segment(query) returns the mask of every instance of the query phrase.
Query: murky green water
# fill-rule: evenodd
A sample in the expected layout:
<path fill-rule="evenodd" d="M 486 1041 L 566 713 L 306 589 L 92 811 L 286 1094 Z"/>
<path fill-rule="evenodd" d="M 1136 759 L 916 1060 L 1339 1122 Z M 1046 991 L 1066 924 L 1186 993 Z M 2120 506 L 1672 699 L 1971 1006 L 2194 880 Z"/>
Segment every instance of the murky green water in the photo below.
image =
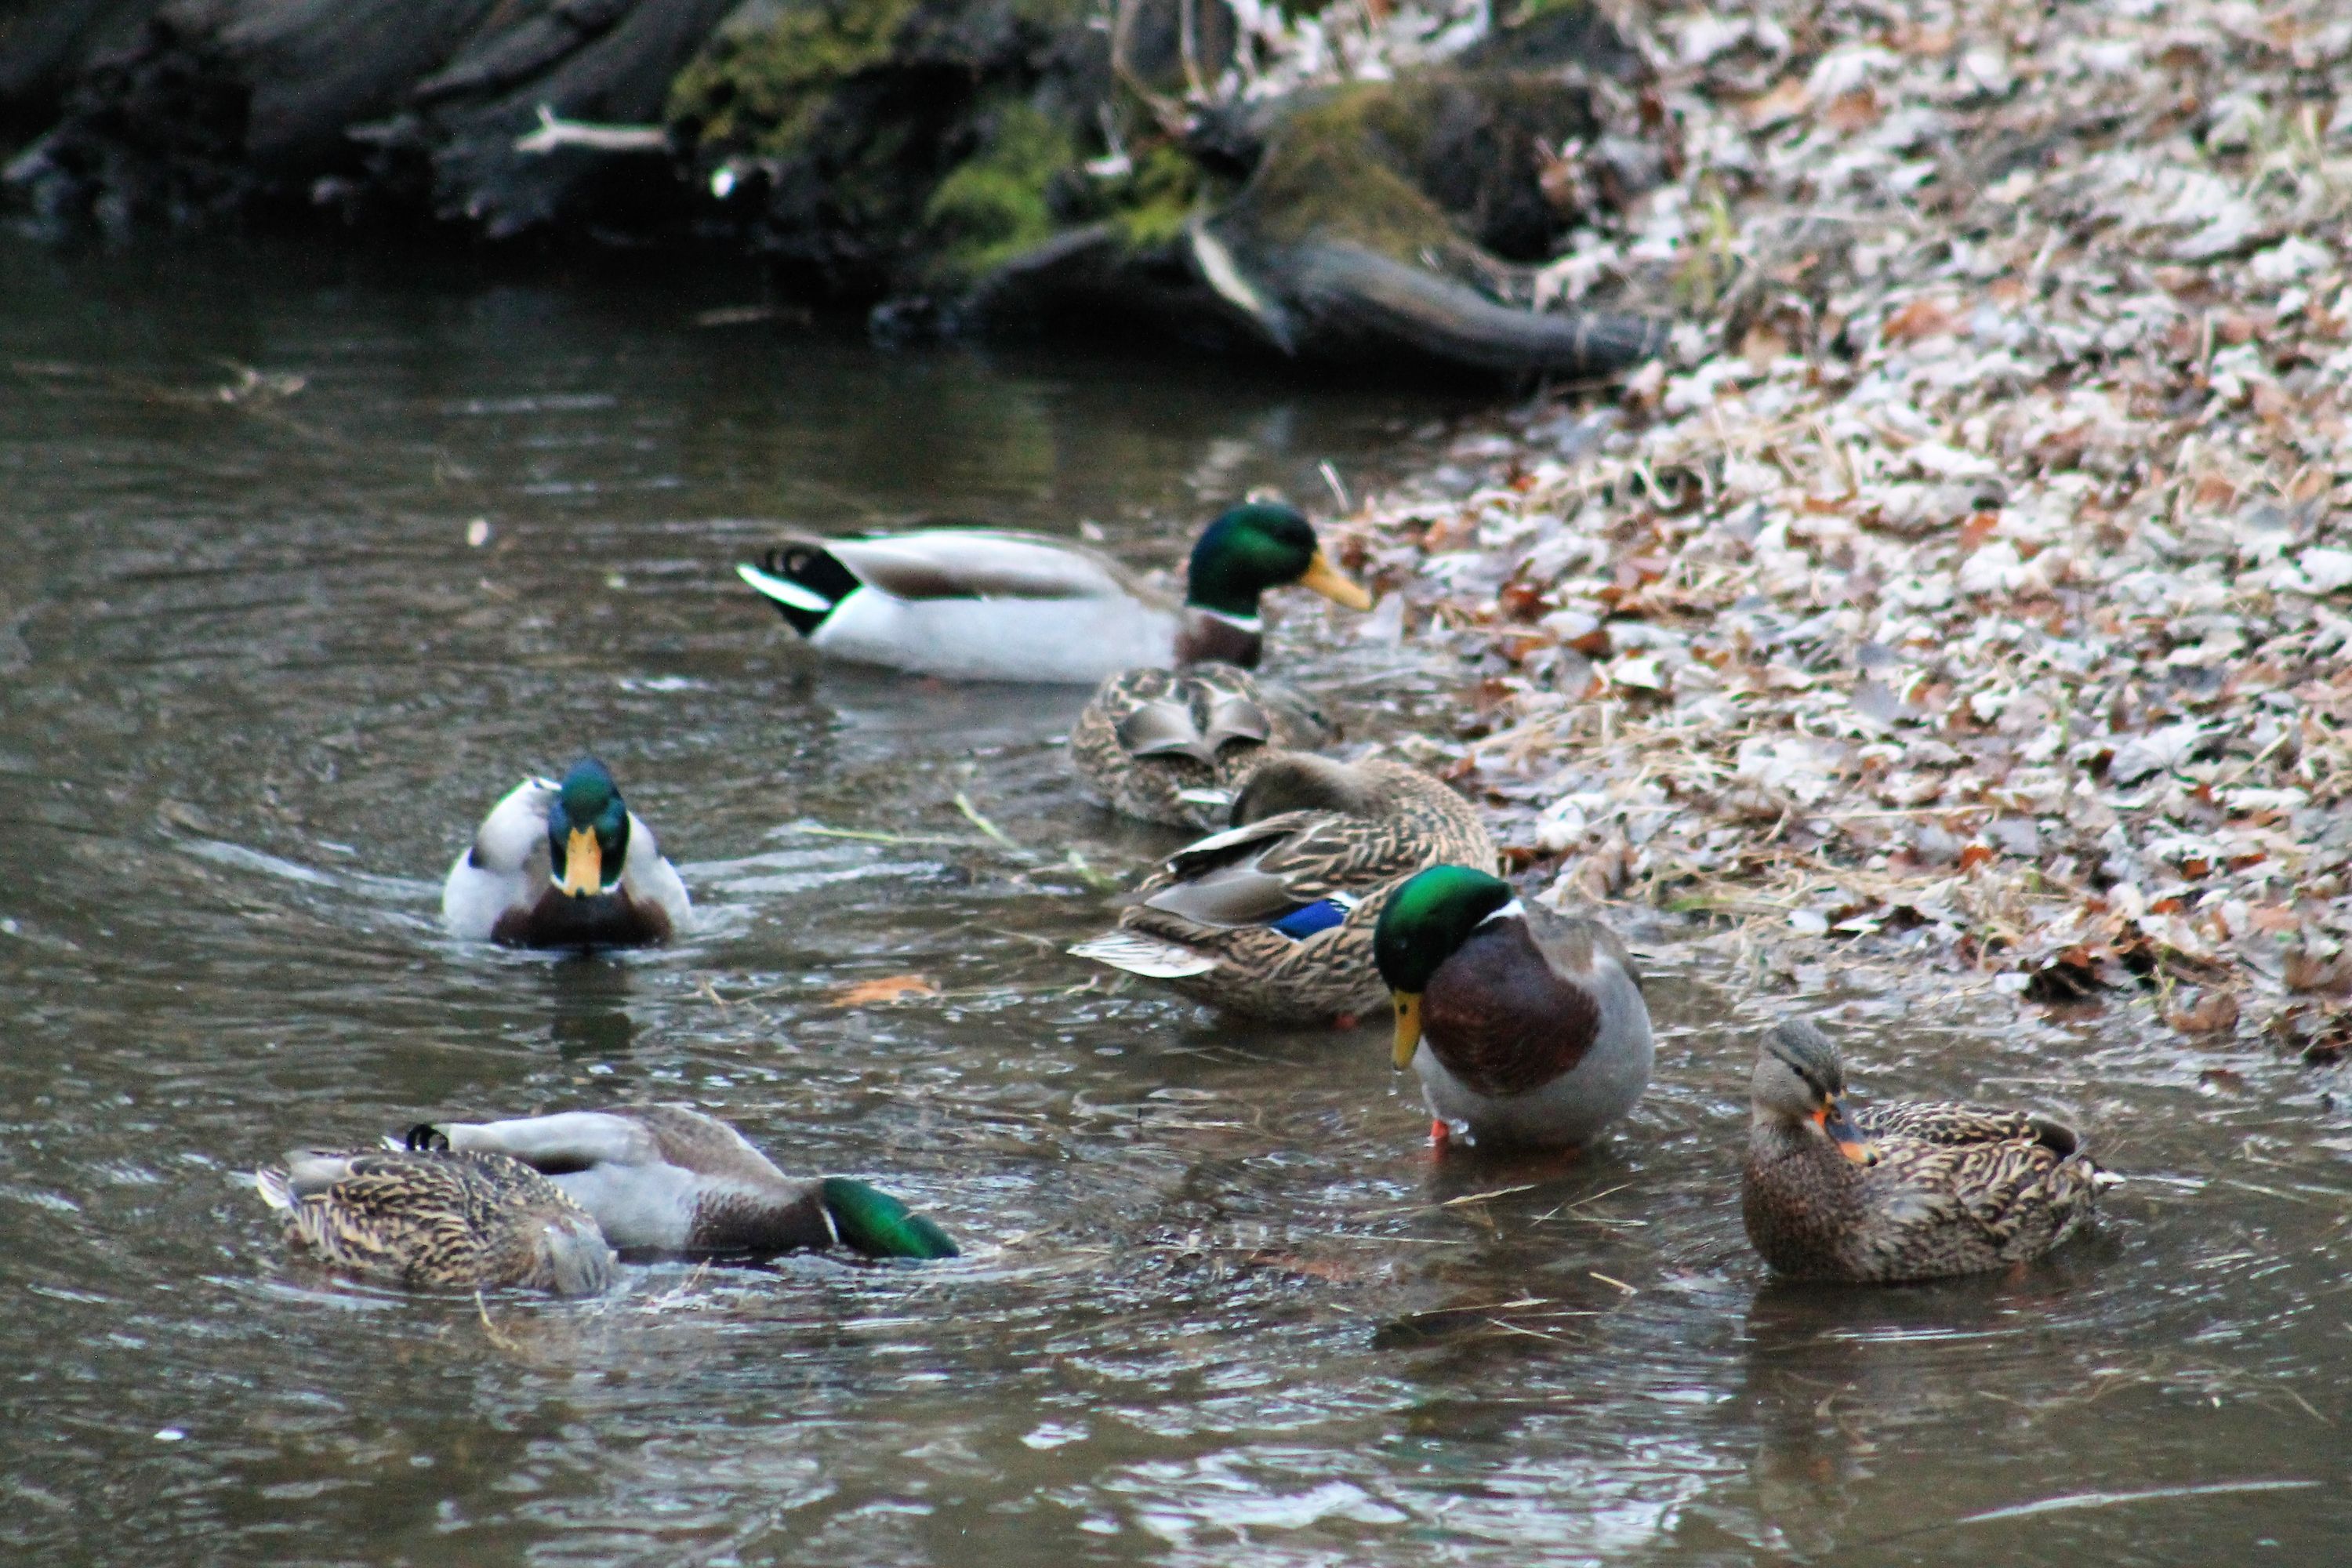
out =
<path fill-rule="evenodd" d="M 1730 997 L 1714 958 L 1659 937 L 1660 1081 L 1614 1146 L 1580 1167 L 1434 1167 L 1382 1037 L 1237 1033 L 1058 954 L 1109 909 L 1065 858 L 1128 875 L 1169 841 L 1077 805 L 1055 746 L 1071 693 L 961 689 L 813 667 L 727 571 L 783 519 L 841 526 L 953 515 L 1066 532 L 1089 517 L 1137 561 L 1172 557 L 1206 509 L 1255 482 L 1314 494 L 1318 460 L 1374 479 L 1433 408 L 1394 394 L 1316 395 L 1162 364 L 877 353 L 816 331 L 692 325 L 695 312 L 754 297 L 722 281 L 501 280 L 287 253 L 76 259 L 0 241 L 0 1210 L 1 1544 L 26 1563 L 1527 1563 L 2341 1562 L 2345 1560 L 2352 1126 L 2327 1075 L 2075 1026 L 1984 1039 L 1873 997 L 1836 999 L 1864 1088 L 1995 1096 L 2072 1108 L 2132 1178 L 2097 1236 L 2021 1277 L 1880 1293 L 1769 1289 L 1739 1235 L 1735 1185 L 1750 1025 L 1785 999 Z M 365 1138 L 425 1116 L 509 1114 L 627 1097 L 688 1100 L 731 1118 L 789 1167 L 880 1176 L 950 1221 L 969 1258 L 922 1270 L 801 1259 L 769 1272 L 640 1268 L 603 1302 L 449 1301 L 342 1286 L 289 1266 L 239 1173 L 298 1142 Z M 438 877 L 491 799 L 593 745 L 683 867 L 706 929 L 679 949 L 620 962 L 563 963 L 453 945 L 435 927 Z M 1444 688 L 1444 667 L 1301 610 L 1279 647 L 1368 734 Z M 1962 1521 L 2036 1500 L 2250 1482 L 2316 1482 Z M 834 1005 L 846 984 L 911 973 L 944 994 L 887 1009 Z M 309 378 L 298 395 L 238 391 L 233 364 Z M 955 806 L 959 793 L 1024 847 L 994 846 Z"/>

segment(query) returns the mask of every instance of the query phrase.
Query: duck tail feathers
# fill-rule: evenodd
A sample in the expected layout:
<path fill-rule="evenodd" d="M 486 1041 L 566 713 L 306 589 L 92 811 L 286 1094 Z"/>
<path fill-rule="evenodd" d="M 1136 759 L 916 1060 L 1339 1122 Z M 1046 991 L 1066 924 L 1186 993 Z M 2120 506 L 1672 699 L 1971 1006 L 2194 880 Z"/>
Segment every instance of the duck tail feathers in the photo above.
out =
<path fill-rule="evenodd" d="M 868 1257 L 931 1260 L 954 1258 L 961 1254 L 954 1241 L 935 1223 L 910 1209 L 905 1203 L 864 1183 L 845 1177 L 827 1177 L 821 1184 L 821 1197 L 833 1229 L 841 1244 Z"/>
<path fill-rule="evenodd" d="M 255 1187 L 265 1205 L 273 1210 L 284 1212 L 291 1211 L 295 1205 L 287 1173 L 282 1171 L 265 1168 L 256 1172 L 254 1177 Z"/>
<path fill-rule="evenodd" d="M 818 540 L 794 539 L 764 552 L 758 564 L 738 564 L 737 574 L 747 584 L 771 601 L 800 636 L 812 636 L 845 598 L 862 585 L 857 576 Z"/>
<path fill-rule="evenodd" d="M 1220 959 L 1178 944 L 1125 931 L 1114 931 L 1070 947 L 1067 952 L 1150 979 L 1181 979 L 1202 974 L 1218 966 Z"/>

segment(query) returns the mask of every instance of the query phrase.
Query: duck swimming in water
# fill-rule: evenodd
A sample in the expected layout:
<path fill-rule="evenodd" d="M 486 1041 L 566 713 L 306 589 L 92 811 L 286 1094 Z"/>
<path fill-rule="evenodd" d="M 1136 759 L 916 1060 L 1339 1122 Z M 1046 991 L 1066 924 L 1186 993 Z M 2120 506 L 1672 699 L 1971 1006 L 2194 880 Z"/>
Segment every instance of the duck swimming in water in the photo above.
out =
<path fill-rule="evenodd" d="M 285 1168 L 257 1172 L 256 1186 L 265 1204 L 280 1215 L 289 1245 L 341 1272 L 385 1279 L 414 1287 L 457 1289 L 521 1287 L 572 1296 L 601 1293 L 614 1279 L 614 1255 L 593 1218 L 538 1172 L 502 1154 L 448 1152 L 439 1151 L 341 1152 L 299 1149 L 287 1155 Z"/>
<path fill-rule="evenodd" d="M 1255 667 L 1263 649 L 1260 595 L 1268 589 L 1297 584 L 1353 609 L 1370 608 L 1370 595 L 1328 563 L 1308 520 L 1288 506 L 1255 501 L 1228 510 L 1207 526 L 1192 551 L 1183 601 L 1171 601 L 1099 552 L 1048 537 L 984 530 L 935 529 L 898 534 L 830 538 L 794 536 L 737 572 L 817 651 L 829 657 L 953 679 L 1089 684 L 1138 666 L 1167 668 L 1204 661 Z"/>
<path fill-rule="evenodd" d="M 537 777 L 525 780 L 495 805 L 446 878 L 442 909 L 444 924 L 457 937 L 536 948 L 634 946 L 663 942 L 691 926 L 691 907 L 683 883 L 643 821 L 629 811 L 607 768 L 592 756 L 576 763 L 561 782 Z"/>
<path fill-rule="evenodd" d="M 405 1136 L 407 1149 L 442 1149 L 520 1162 L 538 1172 L 593 1217 L 610 1245 L 626 1254 L 691 1258 L 763 1258 L 792 1250 L 843 1247 L 873 1257 L 933 1259 L 956 1257 L 959 1249 L 939 1226 L 886 1193 L 847 1177 L 790 1179 L 731 1125 L 684 1107 L 643 1104 L 474 1123 L 419 1124 Z"/>
<path fill-rule="evenodd" d="M 1315 747 L 1337 739 L 1337 728 L 1301 694 L 1229 665 L 1205 664 L 1175 670 L 1139 667 L 1104 680 L 1069 731 L 1069 752 L 1084 795 L 1125 816 L 1202 831 L 1224 825 L 1234 802 L 1261 764 L 1282 752 Z"/>
<path fill-rule="evenodd" d="M 1750 1241 L 1775 1272 L 1801 1279 L 1893 1283 L 1990 1270 L 2034 1259 L 2059 1245 L 2091 1217 L 2098 1193 L 2120 1180 L 2094 1163 L 2074 1129 L 2043 1116 L 1954 1102 L 1894 1103 L 1848 1111 L 1841 1061 L 1835 1047 L 1810 1022 L 1790 1019 L 1764 1036 L 1752 1076 L 1749 1143 L 1742 1183 L 1742 1215 Z"/>
<path fill-rule="evenodd" d="M 1374 760 L 1348 764 L 1307 753 L 1284 752 L 1260 763 L 1231 810 L 1234 827 L 1181 848 L 1141 889 L 1115 930 L 1072 947 L 1071 953 L 1159 981 L 1212 1007 L 1276 1022 L 1325 1026 L 1367 1015 L 1381 1005 L 1384 993 L 1373 959 L 1373 933 L 1388 896 L 1406 877 L 1433 864 L 1454 860 L 1495 865 L 1496 851 L 1472 805 L 1443 783 L 1401 763 Z"/>

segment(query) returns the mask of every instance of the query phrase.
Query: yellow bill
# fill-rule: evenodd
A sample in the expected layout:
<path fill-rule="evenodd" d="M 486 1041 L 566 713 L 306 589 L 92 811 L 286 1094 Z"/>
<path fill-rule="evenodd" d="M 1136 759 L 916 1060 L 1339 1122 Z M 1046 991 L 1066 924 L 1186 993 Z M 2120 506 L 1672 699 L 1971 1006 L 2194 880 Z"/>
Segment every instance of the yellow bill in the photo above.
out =
<path fill-rule="evenodd" d="M 1311 559 L 1308 568 L 1299 580 L 1299 584 L 1345 607 L 1359 611 L 1370 610 L 1373 602 L 1372 596 L 1364 587 L 1349 578 L 1333 566 L 1319 549 Z"/>
<path fill-rule="evenodd" d="M 593 831 L 575 827 L 571 830 L 567 838 L 565 872 L 561 889 L 573 897 L 592 896 L 600 891 L 602 884 L 602 847 Z"/>
<path fill-rule="evenodd" d="M 1395 1029 L 1393 1051 L 1393 1067 L 1400 1071 L 1411 1065 L 1422 1036 L 1421 1011 L 1422 995 L 1394 991 L 1392 994 L 1395 1006 Z"/>

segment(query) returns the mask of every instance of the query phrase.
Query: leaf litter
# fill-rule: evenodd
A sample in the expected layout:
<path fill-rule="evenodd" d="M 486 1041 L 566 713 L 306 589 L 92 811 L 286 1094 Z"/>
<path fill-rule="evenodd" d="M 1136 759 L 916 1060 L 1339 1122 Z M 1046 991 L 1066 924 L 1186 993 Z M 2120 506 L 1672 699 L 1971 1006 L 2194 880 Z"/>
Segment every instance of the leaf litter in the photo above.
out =
<path fill-rule="evenodd" d="M 1968 973 L 2032 1004 L 2140 994 L 2170 1027 L 2207 1042 L 2265 1037 L 2319 1062 L 2352 1045 L 2352 16 L 2333 1 L 1803 5 L 1636 16 L 1677 148 L 1538 277 L 1538 297 L 1558 307 L 1631 305 L 1676 312 L 1678 344 L 1601 406 L 1555 397 L 1456 438 L 1428 474 L 1361 507 L 1355 563 L 1399 590 L 1362 634 L 1451 647 L 1475 675 L 1471 714 L 1423 754 L 1494 809 L 1498 841 L 1555 905 L 1625 900 L 1717 918 L 1790 975 L 1876 968 L 1892 986 Z"/>

